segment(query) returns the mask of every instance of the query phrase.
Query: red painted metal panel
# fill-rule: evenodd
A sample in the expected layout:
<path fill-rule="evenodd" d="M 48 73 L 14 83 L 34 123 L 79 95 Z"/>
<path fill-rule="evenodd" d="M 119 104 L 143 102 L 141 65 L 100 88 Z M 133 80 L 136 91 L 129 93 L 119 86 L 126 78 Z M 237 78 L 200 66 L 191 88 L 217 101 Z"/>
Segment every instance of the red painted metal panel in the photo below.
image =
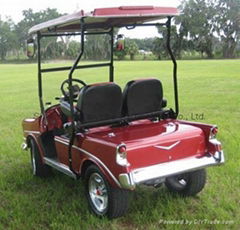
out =
<path fill-rule="evenodd" d="M 112 16 L 116 17 L 121 16 L 129 17 L 138 15 L 139 16 L 160 15 L 158 16 L 164 15 L 168 16 L 178 15 L 178 11 L 177 8 L 173 7 L 162 7 L 144 6 L 121 6 L 123 7 L 104 8 L 99 8 L 94 10 L 93 15 L 94 16 L 102 16 L 107 17 Z"/>
<path fill-rule="evenodd" d="M 127 148 L 127 156 L 131 169 L 148 166 L 164 162 L 171 161 L 191 156 L 200 155 L 198 156 L 205 154 L 206 150 L 205 136 L 203 130 L 194 126 L 182 124 L 174 120 L 162 121 L 158 123 L 154 123 L 147 121 L 136 122 L 129 126 L 112 129 L 102 128 L 101 132 L 96 129 L 93 133 L 89 133 L 88 136 L 102 141 L 102 146 L 105 143 L 113 143 L 117 144 L 124 143 Z M 166 149 L 173 145 L 173 147 L 167 150 Z"/>
<path fill-rule="evenodd" d="M 106 126 L 89 129 L 87 132 L 77 134 L 72 153 L 73 165 L 74 171 L 80 172 L 82 163 L 86 160 L 90 160 L 99 166 L 110 182 L 113 186 L 117 186 L 117 182 L 119 174 L 129 172 L 134 169 L 171 161 L 187 158 L 193 156 L 202 156 L 208 152 L 213 152 L 217 151 L 216 146 L 208 142 L 210 130 L 215 126 L 200 123 L 170 119 L 157 122 L 153 122 L 148 119 L 131 122 L 129 126 L 115 127 Z M 39 135 L 46 131 L 40 117 L 33 119 L 24 119 L 23 126 L 25 137 L 32 134 L 37 143 L 42 156 L 43 152 L 39 140 Z M 68 166 L 68 138 L 57 136 L 55 140 L 59 161 Z M 48 130 L 61 127 L 59 105 L 49 108 L 46 113 L 49 124 Z M 116 150 L 118 145 L 123 143 L 126 145 L 127 156 L 130 166 L 121 166 L 116 163 Z"/>

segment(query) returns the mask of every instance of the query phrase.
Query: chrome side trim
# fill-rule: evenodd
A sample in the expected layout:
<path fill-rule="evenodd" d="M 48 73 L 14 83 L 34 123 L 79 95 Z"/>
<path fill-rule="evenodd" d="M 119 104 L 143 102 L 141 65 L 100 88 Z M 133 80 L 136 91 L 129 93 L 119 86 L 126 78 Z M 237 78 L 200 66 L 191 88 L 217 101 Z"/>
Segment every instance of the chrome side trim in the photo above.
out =
<path fill-rule="evenodd" d="M 217 139 L 213 138 L 214 139 L 211 139 L 208 141 L 214 145 L 221 145 L 221 141 L 220 143 Z"/>
<path fill-rule="evenodd" d="M 213 155 L 206 156 L 198 158 L 196 157 L 192 157 L 174 161 L 159 164 L 143 168 L 136 169 L 131 172 L 131 175 L 134 183 L 137 184 L 153 179 L 159 178 L 163 178 L 168 177 L 174 175 L 192 171 L 202 168 L 218 165 L 224 163 L 224 158 L 223 151 L 219 152 L 216 152 L 215 156 L 216 155 L 221 154 L 221 161 L 217 161 Z"/>
<path fill-rule="evenodd" d="M 58 160 L 45 157 L 43 158 L 45 162 L 45 164 L 46 164 L 65 174 L 75 179 L 77 179 L 76 175 L 69 169 L 69 167 L 64 164 L 60 163 Z"/>
<path fill-rule="evenodd" d="M 80 151 L 89 156 L 95 160 L 99 163 L 101 164 L 101 165 L 109 174 L 118 186 L 121 187 L 121 185 L 117 179 L 108 168 L 101 160 L 92 154 L 85 150 L 74 145 L 72 147 Z M 66 145 L 69 145 L 69 142 L 66 142 L 62 140 L 57 137 L 55 137 L 54 140 Z"/>
<path fill-rule="evenodd" d="M 66 142 L 60 139 L 55 137 L 54 140 L 63 144 L 68 145 L 69 145 L 69 142 L 66 141 Z"/>
<path fill-rule="evenodd" d="M 25 133 L 29 133 L 32 134 L 30 133 L 35 134 L 42 134 L 38 131 L 36 131 L 24 130 Z"/>
<path fill-rule="evenodd" d="M 155 145 L 154 147 L 165 150 L 170 150 L 171 149 L 180 143 L 182 141 L 178 141 L 173 144 L 169 146 L 165 146 Z"/>

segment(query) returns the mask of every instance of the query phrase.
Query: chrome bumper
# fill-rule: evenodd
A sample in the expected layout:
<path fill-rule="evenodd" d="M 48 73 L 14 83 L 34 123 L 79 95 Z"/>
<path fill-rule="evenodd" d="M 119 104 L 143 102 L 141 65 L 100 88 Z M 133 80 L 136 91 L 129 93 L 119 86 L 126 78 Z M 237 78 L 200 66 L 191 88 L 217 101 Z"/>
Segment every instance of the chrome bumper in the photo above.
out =
<path fill-rule="evenodd" d="M 195 171 L 195 170 L 211 166 L 219 165 L 225 163 L 224 154 L 222 150 L 221 152 L 217 152 L 213 155 L 205 156 L 200 158 L 194 157 L 187 158 L 170 162 L 163 163 L 143 168 L 134 169 L 134 170 L 127 174 L 119 174 L 119 181 L 122 187 L 126 189 L 134 189 L 137 184 L 140 184 L 149 180 L 164 178 L 186 172 Z"/>

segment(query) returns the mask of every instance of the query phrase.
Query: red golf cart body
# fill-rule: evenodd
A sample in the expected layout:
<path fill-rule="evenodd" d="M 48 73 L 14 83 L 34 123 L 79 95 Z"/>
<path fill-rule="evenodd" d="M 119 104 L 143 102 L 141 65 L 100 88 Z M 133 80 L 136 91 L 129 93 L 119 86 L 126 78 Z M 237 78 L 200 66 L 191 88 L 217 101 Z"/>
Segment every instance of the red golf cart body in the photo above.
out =
<path fill-rule="evenodd" d="M 66 122 L 75 125 L 72 117 L 64 114 L 60 104 L 56 104 L 47 109 L 43 109 L 42 96 L 41 91 L 43 87 L 39 84 L 39 95 L 42 115 L 38 117 L 25 119 L 23 125 L 25 141 L 24 148 L 30 147 L 32 139 L 36 143 L 43 163 L 75 178 L 82 176 L 90 165 L 94 164 L 99 168 L 109 183 L 113 187 L 131 190 L 135 189 L 136 185 L 143 183 L 150 183 L 154 184 L 171 176 L 193 171 L 210 166 L 218 165 L 224 163 L 224 157 L 220 142 L 216 140 L 217 126 L 187 121 L 177 120 L 177 112 L 172 115 L 155 118 L 151 116 L 138 117 L 132 118 L 122 125 L 112 125 L 115 123 L 100 121 L 82 129 L 76 129 L 73 140 L 64 132 Z M 104 33 L 115 27 L 121 27 L 129 25 L 140 25 L 150 21 L 167 18 L 169 24 L 164 24 L 170 26 L 170 18 L 179 14 L 177 8 L 157 7 L 146 6 L 148 7 L 125 7 L 97 9 L 90 13 L 79 12 L 74 14 L 65 16 L 37 25 L 30 29 L 29 33 L 41 37 L 45 36 L 70 34 L 79 33 Z M 80 57 L 75 63 L 73 68 L 69 67 L 53 68 L 48 71 L 72 70 L 69 78 L 76 67 Z M 40 69 L 40 59 L 39 61 L 39 80 L 41 84 L 41 73 L 47 72 L 47 69 Z M 110 81 L 113 81 L 112 59 L 110 66 Z M 84 18 L 84 32 L 81 23 Z M 88 67 L 98 67 L 89 64 Z M 61 129 L 63 132 L 54 132 Z M 76 106 L 72 103 L 72 109 Z M 164 113 L 164 108 L 160 109 Z"/>
<path fill-rule="evenodd" d="M 89 164 L 93 163 L 97 165 L 108 179 L 112 186 L 117 186 L 128 189 L 134 189 L 136 185 L 149 180 L 163 178 L 181 173 L 198 169 L 204 167 L 221 164 L 224 160 L 220 142 L 215 139 L 209 139 L 213 132 L 216 132 L 216 126 L 186 121 L 182 121 L 171 119 L 155 122 L 146 119 L 132 122 L 128 126 L 116 127 L 105 126 L 89 129 L 86 133 L 77 133 L 73 148 L 73 155 L 72 159 L 73 165 L 73 169 L 80 174 L 84 171 Z M 50 161 L 52 158 L 46 159 L 40 137 L 45 132 L 57 128 L 61 128 L 63 124 L 58 115 L 61 113 L 60 107 L 56 105 L 47 110 L 48 127 L 44 127 L 43 122 L 43 117 L 32 119 L 26 119 L 23 121 L 24 135 L 28 144 L 31 137 L 35 140 L 40 150 L 43 161 Z M 56 147 L 58 161 L 65 169 L 65 173 L 71 176 L 75 177 L 69 169 L 68 154 L 69 139 L 62 136 L 54 136 L 54 143 Z M 124 143 L 125 147 L 126 145 L 128 165 L 124 166 L 117 164 L 116 159 L 116 153 L 119 146 Z M 220 160 L 217 159 L 221 156 Z"/>

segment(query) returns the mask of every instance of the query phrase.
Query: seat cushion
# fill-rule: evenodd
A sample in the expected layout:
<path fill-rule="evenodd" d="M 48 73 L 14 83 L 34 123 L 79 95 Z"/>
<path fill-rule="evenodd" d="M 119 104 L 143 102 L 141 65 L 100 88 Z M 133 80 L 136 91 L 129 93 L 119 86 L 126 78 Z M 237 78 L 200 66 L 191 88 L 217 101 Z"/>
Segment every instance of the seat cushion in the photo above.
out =
<path fill-rule="evenodd" d="M 123 112 L 122 112 L 124 116 L 138 115 L 148 113 L 159 111 L 161 110 L 162 101 L 163 97 L 162 85 L 160 81 L 157 79 L 142 79 L 140 80 L 136 80 L 128 82 L 124 90 L 123 95 Z"/>
<path fill-rule="evenodd" d="M 79 98 L 77 104 L 77 108 L 80 112 L 81 115 L 80 120 L 83 123 L 94 122 L 113 119 L 121 117 L 122 101 L 122 95 L 121 88 L 117 85 L 113 83 L 99 83 L 101 84 L 88 85 L 82 88 L 80 92 Z"/>

